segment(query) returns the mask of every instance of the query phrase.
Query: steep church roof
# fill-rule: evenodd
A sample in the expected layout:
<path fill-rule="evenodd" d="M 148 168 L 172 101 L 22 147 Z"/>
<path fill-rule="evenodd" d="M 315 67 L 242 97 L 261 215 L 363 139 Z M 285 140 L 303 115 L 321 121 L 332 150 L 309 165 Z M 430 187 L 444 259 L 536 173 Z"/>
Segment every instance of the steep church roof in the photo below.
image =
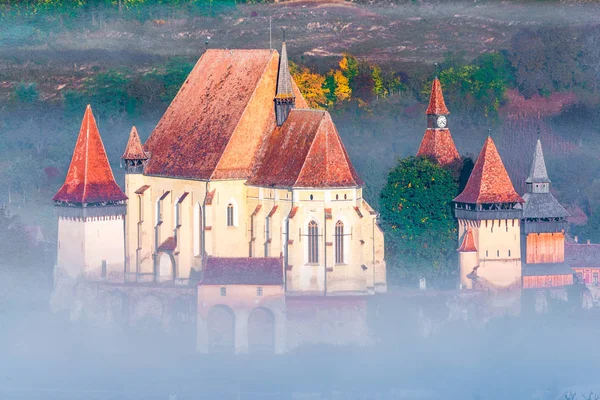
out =
<path fill-rule="evenodd" d="M 139 135 L 135 126 L 133 126 L 130 132 L 130 135 L 124 153 L 121 158 L 127 160 L 144 160 L 148 159 L 148 155 L 144 152 Z"/>
<path fill-rule="evenodd" d="M 549 183 L 551 182 L 548 176 L 546 168 L 545 161 L 543 153 L 540 138 L 537 141 L 532 163 L 529 174 L 526 181 L 528 183 Z"/>
<path fill-rule="evenodd" d="M 475 204 L 490 203 L 520 203 L 524 201 L 516 192 L 495 145 L 491 137 L 488 137 L 478 157 L 473 170 L 465 187 L 462 193 L 454 199 L 455 202 Z"/>
<path fill-rule="evenodd" d="M 450 130 L 446 128 L 442 129 L 432 129 L 428 128 L 426 130 L 418 151 L 416 156 L 425 156 L 433 158 L 438 163 L 443 166 L 451 164 L 461 158 L 457 150 L 451 135 Z"/>
<path fill-rule="evenodd" d="M 432 86 L 429 104 L 425 114 L 429 115 L 436 114 L 448 114 L 450 113 L 445 104 L 440 81 L 437 77 L 433 81 Z"/>
<path fill-rule="evenodd" d="M 275 118 L 273 101 L 276 92 L 279 57 L 278 52 L 267 50 L 232 50 L 210 49 L 203 54 L 145 144 L 144 149 L 152 154 L 144 174 L 193 179 L 247 179 L 253 168 L 257 151 L 275 125 Z M 298 107 L 307 107 L 306 103 L 293 81 L 292 88 Z"/>
<path fill-rule="evenodd" d="M 286 42 L 282 42 L 282 48 L 281 55 L 279 61 L 279 66 L 277 82 L 276 98 L 286 98 L 295 97 L 292 84 L 292 79 L 289 70 Z"/>
<path fill-rule="evenodd" d="M 83 204 L 125 201 L 127 197 L 116 183 L 93 115 L 91 107 L 88 105 L 85 112 L 69 169 L 64 183 L 53 198 L 53 201 Z"/>
<path fill-rule="evenodd" d="M 538 138 L 536 145 L 530 170 L 529 175 L 526 181 L 527 185 L 527 192 L 523 197 L 525 203 L 523 207 L 523 217 L 532 219 L 547 218 L 565 218 L 571 216 L 550 192 L 550 180 L 547 173 L 541 142 Z"/>
<path fill-rule="evenodd" d="M 468 228 L 465 234 L 464 234 L 462 242 L 460 246 L 457 250 L 457 251 L 462 252 L 476 252 L 477 248 L 475 242 L 473 231 L 471 228 Z"/>
<path fill-rule="evenodd" d="M 332 187 L 355 187 L 362 186 L 363 182 L 354 169 L 329 113 L 325 111 L 304 109 L 293 109 L 283 125 L 274 129 L 267 141 L 259 157 L 256 171 L 248 181 L 248 185 L 263 186 L 317 188 Z"/>

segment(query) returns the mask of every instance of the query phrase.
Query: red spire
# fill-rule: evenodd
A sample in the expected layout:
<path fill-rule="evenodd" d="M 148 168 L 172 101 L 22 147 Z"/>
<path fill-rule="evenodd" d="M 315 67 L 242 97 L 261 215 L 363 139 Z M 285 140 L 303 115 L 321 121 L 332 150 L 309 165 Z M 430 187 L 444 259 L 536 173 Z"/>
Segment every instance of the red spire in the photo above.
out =
<path fill-rule="evenodd" d="M 442 92 L 441 84 L 437 76 L 433 81 L 432 86 L 429 105 L 426 111 L 426 115 L 439 114 L 446 114 L 446 115 L 450 113 L 445 104 L 444 98 Z"/>
<path fill-rule="evenodd" d="M 436 162 L 442 166 L 448 166 L 460 158 L 459 154 L 452 139 L 449 129 L 427 129 L 423 138 L 416 157 L 424 156 L 433 158 Z"/>
<path fill-rule="evenodd" d="M 131 130 L 127 145 L 123 155 L 121 158 L 127 160 L 146 160 L 149 158 L 144 151 L 141 142 L 139 135 L 135 126 L 133 126 Z"/>
<path fill-rule="evenodd" d="M 90 106 L 88 105 L 86 109 L 65 182 L 53 198 L 53 201 L 75 203 L 97 203 L 123 201 L 128 198 L 116 183 Z"/>
<path fill-rule="evenodd" d="M 462 252 L 476 252 L 477 248 L 475 242 L 473 231 L 471 228 L 468 228 L 463 238 L 461 245 L 457 250 L 457 251 Z"/>
<path fill-rule="evenodd" d="M 491 137 L 488 137 L 475 164 L 464 191 L 454 199 L 455 202 L 476 204 L 487 203 L 522 203 L 523 200 L 516 192 L 501 159 L 496 147 Z"/>

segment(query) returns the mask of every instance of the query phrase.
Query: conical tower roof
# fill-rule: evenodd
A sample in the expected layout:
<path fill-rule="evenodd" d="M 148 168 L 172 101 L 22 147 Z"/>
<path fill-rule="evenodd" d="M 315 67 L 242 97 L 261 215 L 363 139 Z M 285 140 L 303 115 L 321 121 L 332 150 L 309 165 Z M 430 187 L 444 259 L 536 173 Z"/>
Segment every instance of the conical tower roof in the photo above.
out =
<path fill-rule="evenodd" d="M 532 163 L 528 177 L 525 183 L 549 183 L 551 182 L 548 176 L 546 168 L 545 161 L 543 153 L 540 138 L 537 141 Z"/>
<path fill-rule="evenodd" d="M 149 158 L 144 151 L 141 142 L 139 135 L 135 126 L 133 126 L 131 130 L 126 148 L 122 157 L 120 158 L 127 160 L 146 160 Z"/>
<path fill-rule="evenodd" d="M 492 203 L 522 203 L 523 199 L 517 194 L 501 159 L 494 142 L 491 137 L 488 137 L 479 155 L 465 188 L 461 194 L 454 199 L 454 202 L 475 204 Z"/>
<path fill-rule="evenodd" d="M 438 114 L 442 114 L 446 115 L 450 113 L 445 104 L 440 81 L 437 77 L 433 81 L 432 86 L 429 105 L 427 109 L 425 114 L 429 115 Z"/>
<path fill-rule="evenodd" d="M 447 166 L 461 158 L 457 150 L 451 135 L 450 130 L 446 128 L 442 129 L 434 129 L 428 128 L 425 133 L 416 156 L 424 156 L 433 158 L 436 162 L 442 166 Z"/>
<path fill-rule="evenodd" d="M 293 91 L 292 80 L 291 75 L 289 69 L 289 65 L 287 53 L 286 43 L 285 40 L 282 44 L 282 48 L 279 61 L 279 65 L 277 83 L 276 94 L 276 98 L 291 98 L 295 97 Z"/>
<path fill-rule="evenodd" d="M 85 112 L 69 169 L 64 183 L 53 198 L 54 201 L 81 204 L 125 201 L 127 198 L 115 181 L 91 108 L 88 104 Z"/>

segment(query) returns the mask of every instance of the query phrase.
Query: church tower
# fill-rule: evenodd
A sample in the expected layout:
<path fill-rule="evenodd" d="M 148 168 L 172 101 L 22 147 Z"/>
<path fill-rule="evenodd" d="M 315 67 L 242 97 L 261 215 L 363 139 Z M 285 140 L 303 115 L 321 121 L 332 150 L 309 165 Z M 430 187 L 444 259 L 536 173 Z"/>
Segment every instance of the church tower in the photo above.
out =
<path fill-rule="evenodd" d="M 279 61 L 278 75 L 277 80 L 276 95 L 274 99 L 276 120 L 277 126 L 282 126 L 286 120 L 290 112 L 295 106 L 295 96 L 293 92 L 292 79 L 289 70 L 287 51 L 285 40 L 282 45 L 282 49 Z"/>
<path fill-rule="evenodd" d="M 547 173 L 541 142 L 538 138 L 536 145 L 530 170 L 526 183 L 526 192 L 523 197 L 525 202 L 523 207 L 522 248 L 525 255 L 525 262 L 523 266 L 523 288 L 536 288 L 569 285 L 573 283 L 573 272 L 564 261 L 564 234 L 568 224 L 567 219 L 568 213 L 550 192 L 550 180 Z"/>
<path fill-rule="evenodd" d="M 82 278 L 86 280 L 99 280 L 124 281 L 124 221 L 127 197 L 116 183 L 90 105 L 86 109 L 65 182 L 53 198 L 58 219 L 58 242 L 57 261 L 55 275 L 57 279 L 65 279 L 73 281 Z"/>
<path fill-rule="evenodd" d="M 442 166 L 449 166 L 459 161 L 460 157 L 452 138 L 448 125 L 448 115 L 450 114 L 445 104 L 440 81 L 436 76 L 433 82 L 431 92 L 429 105 L 426 111 L 427 119 L 427 128 L 416 156 L 425 156 L 433 159 Z"/>
<path fill-rule="evenodd" d="M 485 143 L 463 192 L 454 199 L 455 206 L 454 210 L 459 226 L 459 256 L 461 287 L 472 288 L 474 280 L 487 287 L 510 287 L 521 282 L 520 220 L 521 222 L 523 200 L 516 192 L 501 159 L 493 140 L 489 136 Z"/>

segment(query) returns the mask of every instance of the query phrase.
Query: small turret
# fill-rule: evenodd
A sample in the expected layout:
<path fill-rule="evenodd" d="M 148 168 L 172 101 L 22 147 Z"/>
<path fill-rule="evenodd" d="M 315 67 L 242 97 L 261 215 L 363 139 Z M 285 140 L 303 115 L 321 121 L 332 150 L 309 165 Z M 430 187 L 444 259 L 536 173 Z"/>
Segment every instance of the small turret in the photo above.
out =
<path fill-rule="evenodd" d="M 127 145 L 123 155 L 121 158 L 126 171 L 126 173 L 143 173 L 144 166 L 149 158 L 148 154 L 143 149 L 139 135 L 135 126 L 133 126 L 131 130 Z"/>
<path fill-rule="evenodd" d="M 293 92 L 292 79 L 289 69 L 286 45 L 285 40 L 282 45 L 282 49 L 280 57 L 277 82 L 276 95 L 274 99 L 276 120 L 277 126 L 281 126 L 286 120 L 290 112 L 295 106 L 295 96 Z"/>

